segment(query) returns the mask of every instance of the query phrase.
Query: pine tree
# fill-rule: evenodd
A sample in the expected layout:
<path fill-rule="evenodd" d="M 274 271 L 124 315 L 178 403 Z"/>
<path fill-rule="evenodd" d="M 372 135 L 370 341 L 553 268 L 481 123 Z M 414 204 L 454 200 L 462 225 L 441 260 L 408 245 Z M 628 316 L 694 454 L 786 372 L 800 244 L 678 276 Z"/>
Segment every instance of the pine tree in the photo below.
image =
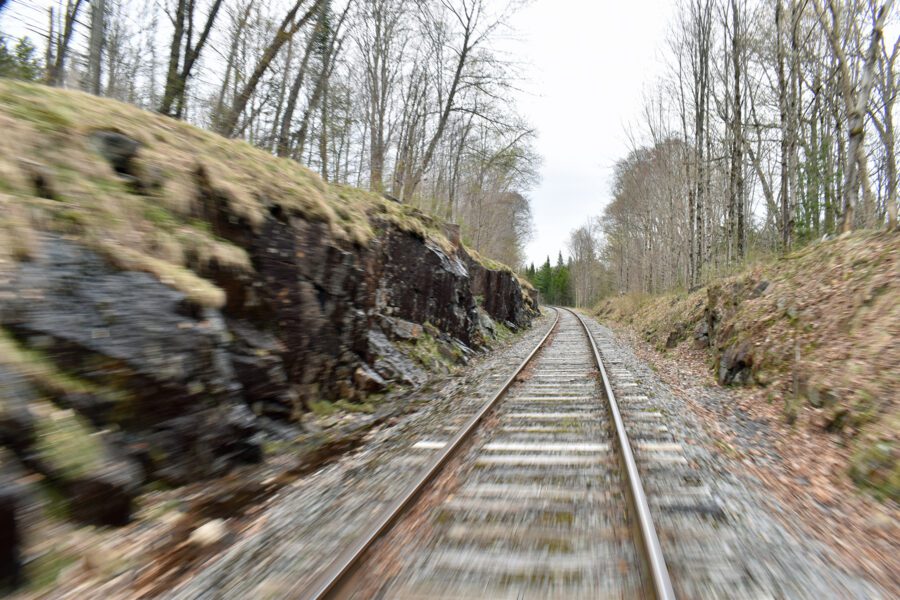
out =
<path fill-rule="evenodd" d="M 557 264 L 554 270 L 553 279 L 554 283 L 555 299 L 554 303 L 561 305 L 568 305 L 572 304 L 569 268 L 565 263 L 560 251 L 558 258 Z"/>
<path fill-rule="evenodd" d="M 36 48 L 27 37 L 20 38 L 11 49 L 7 47 L 7 40 L 0 35 L 0 77 L 6 77 L 31 81 L 36 81 L 42 77 L 42 69 L 36 57 Z"/>

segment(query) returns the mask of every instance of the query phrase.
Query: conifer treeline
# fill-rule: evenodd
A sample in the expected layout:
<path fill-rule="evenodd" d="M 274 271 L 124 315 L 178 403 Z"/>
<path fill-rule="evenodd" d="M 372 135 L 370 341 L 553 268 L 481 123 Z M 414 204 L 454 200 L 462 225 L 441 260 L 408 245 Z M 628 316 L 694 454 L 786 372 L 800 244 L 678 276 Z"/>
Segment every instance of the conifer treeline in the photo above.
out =
<path fill-rule="evenodd" d="M 551 265 L 549 256 L 541 267 L 536 269 L 533 263 L 526 269 L 526 277 L 533 286 L 540 292 L 542 304 L 549 305 L 569 306 L 573 304 L 573 300 L 570 277 L 570 265 L 563 261 L 562 253 L 560 252 L 555 266 Z"/>

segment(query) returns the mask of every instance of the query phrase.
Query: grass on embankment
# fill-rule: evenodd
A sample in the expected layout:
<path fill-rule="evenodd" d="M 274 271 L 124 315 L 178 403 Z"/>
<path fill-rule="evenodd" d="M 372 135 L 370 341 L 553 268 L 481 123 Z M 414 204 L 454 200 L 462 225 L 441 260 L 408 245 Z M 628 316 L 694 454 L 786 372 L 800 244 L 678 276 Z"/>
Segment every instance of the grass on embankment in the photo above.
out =
<path fill-rule="evenodd" d="M 150 272 L 204 306 L 222 306 L 225 292 L 197 274 L 214 261 L 218 268 L 244 272 L 252 269 L 246 250 L 214 235 L 208 223 L 198 219 L 200 198 L 211 193 L 221 201 L 227 214 L 256 228 L 260 226 L 273 202 L 285 211 L 327 225 L 336 239 L 365 246 L 376 234 L 376 218 L 429 239 L 448 251 L 454 250 L 438 221 L 415 209 L 358 189 L 325 183 L 317 174 L 291 160 L 277 158 L 243 141 L 230 139 L 130 105 L 77 92 L 0 79 L 0 254 L 0 266 L 28 258 L 34 249 L 35 231 L 51 231 L 71 235 L 106 255 L 122 268 Z M 117 173 L 92 144 L 91 134 L 104 131 L 119 132 L 142 144 L 133 165 L 137 188 L 132 180 Z"/>
<path fill-rule="evenodd" d="M 751 384 L 768 387 L 768 400 L 783 402 L 785 419 L 818 428 L 840 433 L 853 450 L 849 473 L 856 482 L 879 497 L 900 500 L 900 401 L 900 233 L 860 232 L 848 236 L 810 245 L 787 256 L 715 282 L 692 293 L 681 292 L 656 296 L 608 298 L 594 309 L 600 317 L 628 325 L 662 351 L 678 343 L 695 343 L 695 332 L 707 318 L 707 311 L 713 307 L 719 317 L 710 349 L 711 366 L 718 375 L 723 352 L 744 346 L 750 363 Z"/>

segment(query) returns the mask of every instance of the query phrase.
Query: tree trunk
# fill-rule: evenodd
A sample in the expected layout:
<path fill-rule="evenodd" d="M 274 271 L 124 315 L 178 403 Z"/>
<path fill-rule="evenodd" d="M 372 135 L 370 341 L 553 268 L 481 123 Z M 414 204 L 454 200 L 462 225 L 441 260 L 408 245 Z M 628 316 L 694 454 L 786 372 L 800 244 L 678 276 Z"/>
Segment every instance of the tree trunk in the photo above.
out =
<path fill-rule="evenodd" d="M 174 28 L 167 71 L 165 89 L 159 112 L 165 114 L 169 114 L 172 105 L 176 97 L 176 91 L 178 86 L 179 68 L 181 61 L 181 55 L 187 9 L 187 4 L 186 0 L 178 0 L 174 21 Z"/>
<path fill-rule="evenodd" d="M 313 4 L 301 18 L 294 23 L 294 20 L 305 0 L 298 0 L 283 20 L 273 39 L 266 48 L 245 85 L 237 95 L 231 108 L 221 123 L 217 127 L 218 132 L 226 137 L 230 137 L 234 134 L 238 120 L 246 107 L 249 100 L 273 60 L 286 41 L 296 33 L 318 10 L 324 0 L 314 0 Z"/>
<path fill-rule="evenodd" d="M 733 71 L 733 104 L 732 111 L 733 129 L 733 146 L 731 168 L 731 198 L 732 214 L 736 221 L 736 241 L 737 256 L 739 260 L 744 258 L 744 193 L 743 150 L 744 146 L 742 125 L 743 115 L 741 80 L 742 74 L 741 65 L 742 41 L 740 13 L 737 0 L 732 0 L 731 4 L 733 16 L 732 51 Z"/>
<path fill-rule="evenodd" d="M 428 144 L 421 160 L 414 171 L 409 185 L 404 187 L 404 200 L 408 200 L 416 190 L 425 172 L 429 167 L 438 144 L 442 137 L 450 115 L 455 107 L 456 98 L 462 78 L 463 71 L 467 64 L 468 57 L 475 43 L 472 38 L 476 24 L 475 19 L 480 11 L 473 9 L 463 11 L 465 17 L 462 46 L 459 52 L 452 81 L 448 91 L 446 99 L 442 107 L 437 127 Z"/>
<path fill-rule="evenodd" d="M 329 101 L 329 92 L 327 79 L 323 90 L 322 99 L 320 106 L 320 119 L 321 123 L 320 128 L 319 146 L 320 166 L 320 173 L 324 181 L 328 181 L 329 177 L 328 142 L 330 133 L 328 129 L 329 117 L 328 109 Z"/>
<path fill-rule="evenodd" d="M 210 9 L 205 25 L 197 42 L 193 44 L 193 22 L 195 6 L 193 0 L 189 0 L 190 4 L 185 4 L 185 0 L 179 0 L 175 20 L 175 27 L 171 49 L 165 89 L 159 109 L 160 113 L 183 119 L 187 82 L 191 75 L 196 61 L 208 39 L 219 10 L 222 4 L 222 0 L 215 0 Z M 184 31 L 186 21 L 188 30 Z M 184 45 L 182 61 L 182 44 Z"/>
<path fill-rule="evenodd" d="M 868 196 L 872 193 L 865 184 L 867 162 L 864 144 L 865 119 L 868 109 L 869 96 L 873 82 L 878 45 L 882 37 L 885 18 L 891 9 L 894 0 L 887 0 L 876 12 L 869 43 L 860 72 L 860 80 L 857 87 L 852 80 L 851 71 L 841 38 L 843 27 L 842 5 L 834 0 L 829 0 L 828 8 L 831 16 L 829 25 L 823 8 L 818 0 L 816 4 L 817 12 L 838 65 L 842 92 L 847 113 L 847 127 L 848 131 L 845 167 L 844 200 L 841 232 L 848 232 L 853 228 L 855 209 L 858 203 L 860 187 L 864 187 Z M 871 198 L 866 199 L 867 204 L 871 202 Z"/>
<path fill-rule="evenodd" d="M 305 47 L 303 56 L 299 67 L 292 84 L 287 100 L 287 104 L 283 113 L 280 125 L 277 147 L 277 155 L 281 157 L 289 157 L 291 152 L 290 135 L 293 118 L 302 85 L 305 78 L 309 60 L 315 40 L 315 35 L 311 35 Z"/>
<path fill-rule="evenodd" d="M 60 36 L 56 41 L 56 47 L 55 60 L 51 68 L 48 73 L 48 84 L 55 86 L 60 86 L 64 83 L 65 73 L 65 61 L 68 53 L 68 49 L 77 15 L 83 0 L 67 0 L 63 29 Z"/>
<path fill-rule="evenodd" d="M 782 252 L 786 253 L 790 250 L 792 229 L 791 212 L 791 203 L 789 177 L 790 135 L 790 110 L 788 96 L 788 83 L 785 73 L 785 65 L 786 59 L 784 45 L 784 9 L 782 0 L 778 0 L 775 9 L 776 31 L 776 56 L 778 75 L 779 120 L 781 132 L 780 181 L 780 220 Z"/>
<path fill-rule="evenodd" d="M 104 43 L 105 15 L 105 0 L 93 0 L 91 8 L 91 26 L 89 43 L 88 86 L 88 91 L 95 95 L 100 95 L 101 91 L 101 67 L 102 51 Z"/>

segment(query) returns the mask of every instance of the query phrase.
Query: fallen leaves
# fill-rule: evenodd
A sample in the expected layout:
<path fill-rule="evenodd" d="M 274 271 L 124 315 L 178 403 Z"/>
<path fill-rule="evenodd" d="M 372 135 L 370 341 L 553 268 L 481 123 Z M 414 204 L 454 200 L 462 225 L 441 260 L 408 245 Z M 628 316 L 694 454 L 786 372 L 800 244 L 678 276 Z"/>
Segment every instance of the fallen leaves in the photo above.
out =
<path fill-rule="evenodd" d="M 637 357 L 654 367 L 661 379 L 684 401 L 714 442 L 709 450 L 724 458 L 738 463 L 741 470 L 762 482 L 766 491 L 762 494 L 788 530 L 800 536 L 811 536 L 834 550 L 842 565 L 876 581 L 895 597 L 900 597 L 900 584 L 895 576 L 900 570 L 900 509 L 893 503 L 882 504 L 857 490 L 848 476 L 850 450 L 843 436 L 826 432 L 815 426 L 816 410 L 802 409 L 793 427 L 785 424 L 781 402 L 767 402 L 765 388 L 722 388 L 716 385 L 708 370 L 706 353 L 684 344 L 663 355 L 639 337 L 634 328 L 612 325 L 617 336 L 627 341 Z M 736 418 L 752 421 L 757 430 L 754 434 L 736 430 L 731 424 Z M 717 402 L 700 402 L 709 390 L 728 399 Z"/>

